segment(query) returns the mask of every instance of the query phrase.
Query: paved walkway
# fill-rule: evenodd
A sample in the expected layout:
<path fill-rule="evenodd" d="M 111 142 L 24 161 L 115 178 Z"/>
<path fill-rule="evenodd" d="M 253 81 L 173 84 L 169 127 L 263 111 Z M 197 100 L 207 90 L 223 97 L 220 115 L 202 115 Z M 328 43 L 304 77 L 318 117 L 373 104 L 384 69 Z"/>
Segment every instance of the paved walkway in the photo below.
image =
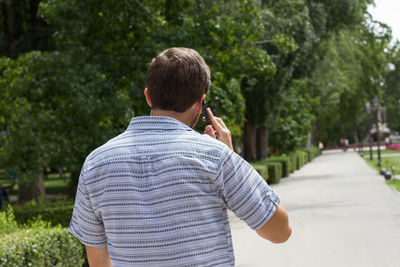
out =
<path fill-rule="evenodd" d="M 236 261 L 236 266 L 241 267 L 247 266 L 302 267 L 400 267 L 400 194 L 387 186 L 382 177 L 377 175 L 356 153 L 350 151 L 346 152 L 337 151 L 325 153 L 273 187 L 281 197 L 281 201 L 288 211 L 293 231 L 291 238 L 284 244 L 274 245 L 263 239 L 232 214 L 231 223 Z"/>

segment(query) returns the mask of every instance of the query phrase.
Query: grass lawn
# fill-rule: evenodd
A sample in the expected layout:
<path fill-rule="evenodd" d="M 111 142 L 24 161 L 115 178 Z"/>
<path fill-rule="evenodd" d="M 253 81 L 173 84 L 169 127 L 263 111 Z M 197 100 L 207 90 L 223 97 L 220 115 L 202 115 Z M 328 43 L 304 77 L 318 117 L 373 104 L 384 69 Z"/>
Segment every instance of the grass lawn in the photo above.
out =
<path fill-rule="evenodd" d="M 381 155 L 394 154 L 400 154 L 400 151 L 398 150 L 383 149 L 382 151 L 381 149 Z M 369 154 L 369 149 L 364 148 L 363 150 L 364 154 L 364 157 L 369 158 L 370 152 Z M 378 153 L 377 150 L 373 150 L 372 153 L 373 151 L 373 156 L 376 157 Z"/>
<path fill-rule="evenodd" d="M 400 175 L 400 156 L 392 157 L 386 157 L 388 158 L 382 157 L 381 159 L 382 167 L 378 167 L 377 164 L 377 157 L 374 157 L 373 161 L 369 160 L 369 155 L 368 153 L 368 157 L 364 156 L 364 160 L 368 163 L 368 165 L 374 169 L 380 174 L 380 168 L 384 168 L 388 170 L 393 174 L 396 175 Z M 396 188 L 396 190 L 400 192 L 400 180 L 398 179 L 393 179 L 386 181 L 387 184 Z"/>
<path fill-rule="evenodd" d="M 365 156 L 364 157 L 365 161 L 373 168 L 377 170 L 378 174 L 380 172 L 380 168 L 384 168 L 388 170 L 394 174 L 400 174 L 400 156 L 396 157 L 386 157 L 388 158 L 383 157 L 381 158 L 381 162 L 382 166 L 381 167 L 378 167 L 377 162 L 377 157 L 374 157 L 372 161 L 368 159 L 370 158 Z M 394 170 L 393 172 L 393 168 L 394 166 Z"/>
<path fill-rule="evenodd" d="M 398 179 L 392 179 L 388 181 L 387 180 L 387 184 L 394 187 L 396 190 L 400 192 L 400 180 Z"/>

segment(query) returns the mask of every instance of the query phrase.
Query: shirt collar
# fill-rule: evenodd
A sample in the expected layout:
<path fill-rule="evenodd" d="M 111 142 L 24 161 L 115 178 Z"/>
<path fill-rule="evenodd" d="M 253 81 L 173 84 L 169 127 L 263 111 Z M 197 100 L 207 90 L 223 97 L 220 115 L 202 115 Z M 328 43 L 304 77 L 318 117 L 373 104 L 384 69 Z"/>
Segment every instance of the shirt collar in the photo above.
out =
<path fill-rule="evenodd" d="M 175 119 L 170 117 L 160 116 L 138 116 L 140 117 L 136 117 L 132 118 L 128 127 L 127 130 L 150 130 L 148 129 L 155 130 L 181 130 L 192 131 L 194 130 L 185 124 Z"/>

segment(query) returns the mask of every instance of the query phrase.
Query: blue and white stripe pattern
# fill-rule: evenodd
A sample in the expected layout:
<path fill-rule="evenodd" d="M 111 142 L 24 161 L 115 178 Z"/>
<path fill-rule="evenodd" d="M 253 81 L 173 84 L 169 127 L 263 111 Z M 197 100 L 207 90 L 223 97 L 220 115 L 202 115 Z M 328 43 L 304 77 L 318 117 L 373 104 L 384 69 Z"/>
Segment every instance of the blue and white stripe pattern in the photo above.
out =
<path fill-rule="evenodd" d="M 227 210 L 231 210 L 248 224 L 252 229 L 257 230 L 271 218 L 279 202 L 279 198 L 252 167 L 238 155 L 233 152 L 224 144 L 206 135 L 201 135 L 184 124 L 172 118 L 167 117 L 146 116 L 133 118 L 127 130 L 92 152 L 86 159 L 81 172 L 73 215 L 70 225 L 70 232 L 81 240 L 83 244 L 94 247 L 108 247 L 114 266 L 234 266 L 233 248 Z"/>

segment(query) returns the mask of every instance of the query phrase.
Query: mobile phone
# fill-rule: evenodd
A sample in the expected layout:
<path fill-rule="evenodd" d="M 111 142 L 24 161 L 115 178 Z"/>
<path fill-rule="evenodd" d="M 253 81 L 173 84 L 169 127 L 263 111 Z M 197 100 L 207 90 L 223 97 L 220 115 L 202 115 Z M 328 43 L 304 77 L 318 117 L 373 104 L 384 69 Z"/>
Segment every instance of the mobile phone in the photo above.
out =
<path fill-rule="evenodd" d="M 205 98 L 202 103 L 203 112 L 205 119 L 206 126 L 207 125 L 211 125 L 211 123 L 209 119 L 208 113 L 207 112 L 207 108 Z"/>

